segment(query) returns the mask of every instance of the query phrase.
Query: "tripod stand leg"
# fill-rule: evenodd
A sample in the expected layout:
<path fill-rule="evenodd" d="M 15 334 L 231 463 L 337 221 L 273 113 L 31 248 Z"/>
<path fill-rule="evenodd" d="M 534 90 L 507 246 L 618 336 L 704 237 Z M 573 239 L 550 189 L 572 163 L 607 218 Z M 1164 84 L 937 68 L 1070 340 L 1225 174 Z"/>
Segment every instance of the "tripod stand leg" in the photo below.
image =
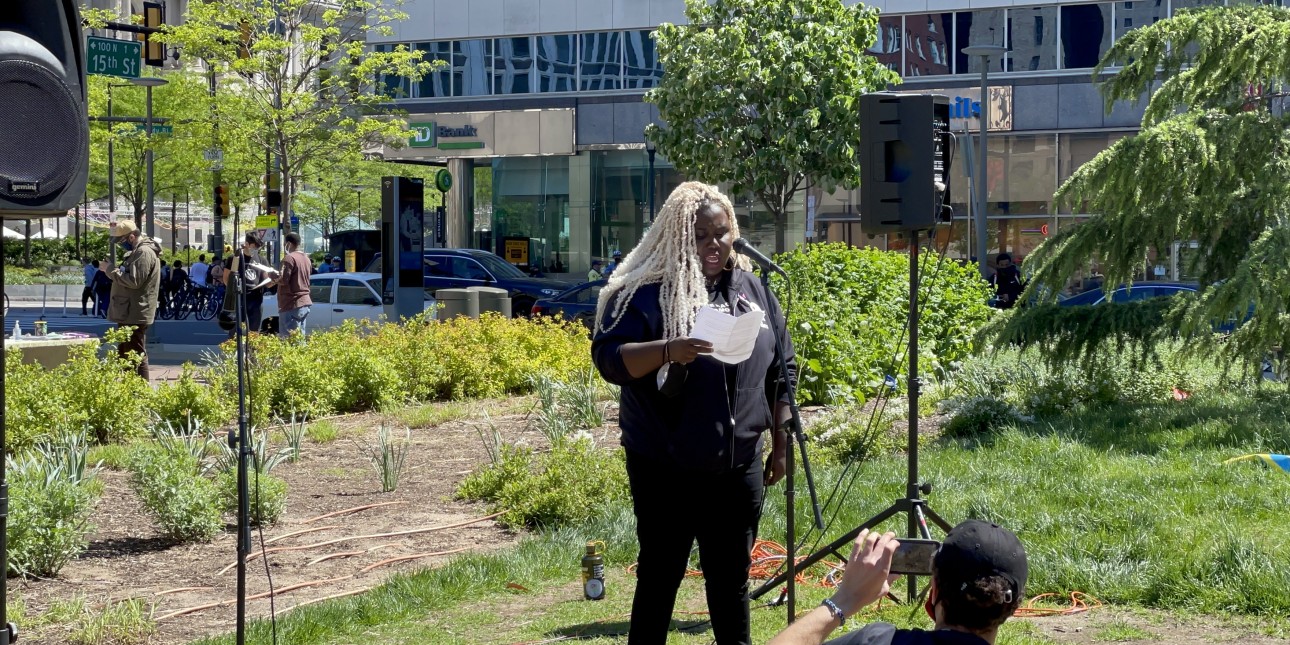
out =
<path fill-rule="evenodd" d="M 926 514 L 937 526 L 947 533 L 954 527 L 950 524 L 938 514 L 924 501 L 919 505 Z M 924 531 L 926 527 L 926 520 L 923 519 Z"/>
<path fill-rule="evenodd" d="M 843 550 L 864 530 L 874 527 L 903 510 L 903 505 L 899 502 L 884 510 L 858 527 L 849 532 L 830 544 L 796 564 L 795 571 L 806 569 L 828 556 L 833 555 L 845 561 L 849 556 L 850 550 Z M 749 594 L 750 599 L 759 598 L 789 579 L 788 574 L 781 573 Z M 789 557 L 794 556 L 790 552 Z"/>

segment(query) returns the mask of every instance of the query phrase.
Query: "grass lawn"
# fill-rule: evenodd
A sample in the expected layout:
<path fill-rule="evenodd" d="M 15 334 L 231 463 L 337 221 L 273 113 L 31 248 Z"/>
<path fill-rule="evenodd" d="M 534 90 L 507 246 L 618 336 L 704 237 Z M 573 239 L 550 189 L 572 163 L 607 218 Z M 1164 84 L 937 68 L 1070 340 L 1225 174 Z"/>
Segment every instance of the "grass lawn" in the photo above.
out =
<path fill-rule="evenodd" d="M 1226 458 L 1254 452 L 1290 452 L 1289 398 L 1283 395 L 1228 395 L 1169 403 L 1090 410 L 999 432 L 976 441 L 932 442 L 923 450 L 922 474 L 935 488 L 929 498 L 934 509 L 952 522 L 968 517 L 990 518 L 1015 530 L 1027 546 L 1031 563 L 1028 594 L 1086 592 L 1110 606 L 1085 640 L 1171 641 L 1167 625 L 1181 625 L 1191 635 L 1197 621 L 1222 623 L 1221 631 L 1290 639 L 1290 477 L 1249 462 L 1224 466 Z M 278 643 L 290 644 L 369 642 L 394 643 L 517 643 L 580 635 L 587 642 L 617 642 L 625 630 L 633 582 L 625 571 L 636 555 L 630 507 L 626 506 L 586 526 L 533 535 L 508 552 L 463 556 L 442 568 L 397 577 L 366 595 L 301 608 L 278 620 Z M 856 478 L 848 496 L 825 511 L 826 520 L 835 515 L 827 540 L 859 524 L 903 493 L 904 455 L 894 455 L 849 469 L 837 464 L 816 466 L 821 497 Z M 582 544 L 594 538 L 608 543 L 609 598 L 602 602 L 582 602 L 577 581 Z M 1007 645 L 1058 642 L 1037 620 L 1010 622 L 1000 640 Z M 769 492 L 762 536 L 783 542 L 783 485 Z M 754 640 L 762 643 L 784 625 L 783 608 L 754 610 Z M 707 627 L 691 625 L 704 617 L 677 613 L 677 621 L 697 633 L 675 632 L 669 643 L 709 643 Z M 677 610 L 700 612 L 705 610 L 700 583 L 686 580 Z M 921 612 L 889 606 L 880 617 L 899 623 L 926 624 Z M 828 590 L 800 585 L 799 609 L 811 609 Z M 271 643 L 268 623 L 255 623 L 248 642 Z M 809 509 L 799 504 L 799 527 L 808 527 Z M 232 643 L 230 635 L 204 643 Z M 799 480 L 799 500 L 805 499 L 805 485 Z M 1126 619 L 1144 613 L 1152 620 Z"/>

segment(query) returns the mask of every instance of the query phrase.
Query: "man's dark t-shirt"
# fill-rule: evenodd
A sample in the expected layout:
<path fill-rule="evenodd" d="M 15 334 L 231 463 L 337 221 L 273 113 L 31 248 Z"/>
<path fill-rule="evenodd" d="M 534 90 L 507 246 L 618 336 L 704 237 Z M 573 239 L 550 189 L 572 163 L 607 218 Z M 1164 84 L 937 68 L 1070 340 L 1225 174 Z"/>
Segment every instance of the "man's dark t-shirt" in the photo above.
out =
<path fill-rule="evenodd" d="M 888 623 L 874 623 L 856 631 L 844 635 L 836 639 L 827 641 L 826 645 L 989 645 L 986 641 L 975 635 L 964 632 L 944 629 L 935 631 L 913 630 L 901 630 Z"/>

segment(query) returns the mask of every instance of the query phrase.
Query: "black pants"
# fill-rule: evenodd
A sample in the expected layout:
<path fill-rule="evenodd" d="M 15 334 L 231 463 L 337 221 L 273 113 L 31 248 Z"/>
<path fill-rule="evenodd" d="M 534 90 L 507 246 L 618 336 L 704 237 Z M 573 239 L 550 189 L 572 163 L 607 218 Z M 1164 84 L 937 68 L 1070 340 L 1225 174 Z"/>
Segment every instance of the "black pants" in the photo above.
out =
<path fill-rule="evenodd" d="M 262 300 L 248 300 L 244 317 L 247 333 L 259 332 L 262 320 Z M 235 338 L 237 333 L 236 326 L 229 332 L 229 339 Z"/>
<path fill-rule="evenodd" d="M 665 643 L 679 586 L 683 578 L 693 543 L 697 538 L 714 638 L 719 645 L 750 644 L 750 615 L 747 597 L 750 554 L 757 531 L 763 494 L 763 468 L 760 462 L 723 474 L 681 473 L 667 465 L 628 454 L 626 464 L 634 505 L 640 549 L 628 644 L 649 645 Z"/>
<path fill-rule="evenodd" d="M 82 316 L 87 315 L 87 304 L 94 304 L 95 302 L 94 291 L 87 285 L 83 290 L 81 298 Z"/>
<path fill-rule="evenodd" d="M 139 354 L 139 362 L 136 370 L 139 376 L 147 380 L 149 379 L 149 371 L 148 358 L 146 350 L 146 336 L 148 324 L 135 326 L 128 341 L 118 345 L 118 355 L 124 359 L 128 353 L 133 352 Z"/>

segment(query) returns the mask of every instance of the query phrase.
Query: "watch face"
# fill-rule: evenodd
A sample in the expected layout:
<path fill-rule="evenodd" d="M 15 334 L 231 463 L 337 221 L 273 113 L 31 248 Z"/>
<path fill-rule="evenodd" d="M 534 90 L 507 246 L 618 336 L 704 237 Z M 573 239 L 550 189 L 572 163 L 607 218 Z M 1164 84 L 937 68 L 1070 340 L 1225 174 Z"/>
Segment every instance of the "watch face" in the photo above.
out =
<path fill-rule="evenodd" d="M 587 596 L 591 598 L 600 598 L 604 592 L 604 583 L 600 579 L 592 578 L 585 583 L 584 590 Z"/>

